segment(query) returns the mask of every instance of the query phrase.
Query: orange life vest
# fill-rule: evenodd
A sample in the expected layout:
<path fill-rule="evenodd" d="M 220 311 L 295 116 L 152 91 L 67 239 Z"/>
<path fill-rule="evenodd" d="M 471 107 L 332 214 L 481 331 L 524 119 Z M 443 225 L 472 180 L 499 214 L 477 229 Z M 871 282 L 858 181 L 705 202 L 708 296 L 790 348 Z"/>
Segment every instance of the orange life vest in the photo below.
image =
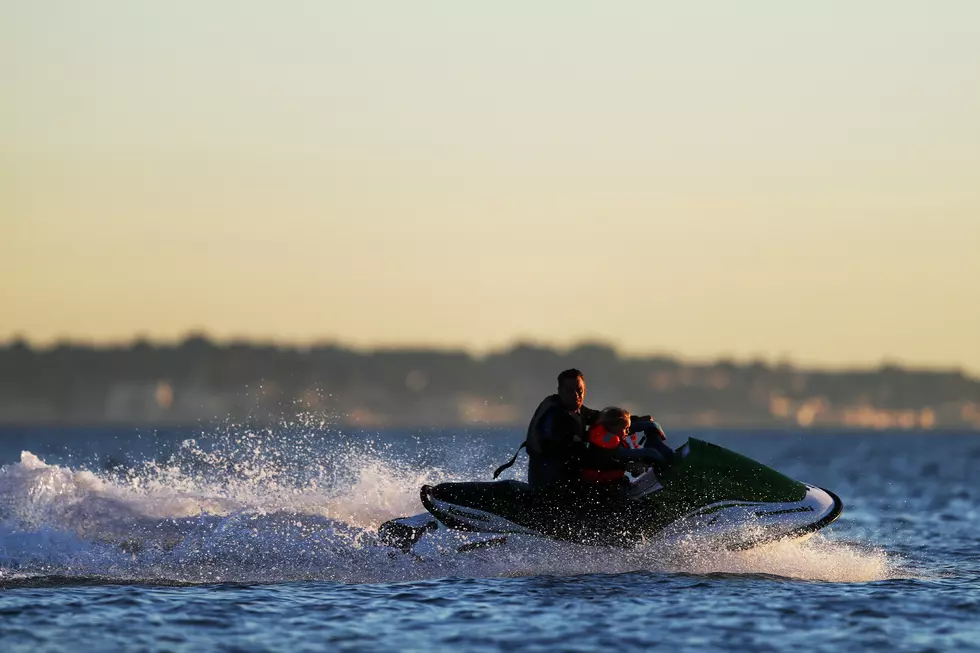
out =
<path fill-rule="evenodd" d="M 595 424 L 589 430 L 587 434 L 589 444 L 605 449 L 614 449 L 620 447 L 628 448 L 635 447 L 635 434 L 624 437 L 609 431 L 601 424 Z M 601 470 L 595 469 L 583 469 L 580 476 L 584 480 L 604 484 L 619 482 L 624 476 L 624 470 L 608 469 Z"/>

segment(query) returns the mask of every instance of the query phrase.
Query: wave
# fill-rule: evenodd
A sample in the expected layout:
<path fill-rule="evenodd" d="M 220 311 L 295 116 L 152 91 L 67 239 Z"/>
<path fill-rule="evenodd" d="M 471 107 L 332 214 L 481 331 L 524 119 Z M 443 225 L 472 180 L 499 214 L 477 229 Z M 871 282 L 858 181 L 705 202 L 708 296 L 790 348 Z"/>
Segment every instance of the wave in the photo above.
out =
<path fill-rule="evenodd" d="M 604 549 L 515 537 L 503 548 L 444 554 L 423 561 L 380 545 L 374 531 L 385 519 L 422 512 L 417 489 L 424 483 L 464 479 L 462 472 L 397 459 L 382 444 L 338 442 L 327 454 L 303 440 L 286 442 L 263 433 L 229 437 L 214 447 L 187 440 L 166 460 L 152 460 L 124 470 L 100 471 L 48 464 L 30 452 L 23 452 L 19 462 L 0 467 L 0 586 L 78 583 L 263 583 L 309 580 L 355 583 L 383 583 L 446 577 L 483 577 L 635 572 L 759 575 L 832 582 L 860 582 L 911 577 L 902 560 L 872 547 L 837 541 L 820 533 L 806 540 L 781 542 L 748 551 L 720 551 L 700 548 L 695 540 L 652 542 L 628 551 Z"/>

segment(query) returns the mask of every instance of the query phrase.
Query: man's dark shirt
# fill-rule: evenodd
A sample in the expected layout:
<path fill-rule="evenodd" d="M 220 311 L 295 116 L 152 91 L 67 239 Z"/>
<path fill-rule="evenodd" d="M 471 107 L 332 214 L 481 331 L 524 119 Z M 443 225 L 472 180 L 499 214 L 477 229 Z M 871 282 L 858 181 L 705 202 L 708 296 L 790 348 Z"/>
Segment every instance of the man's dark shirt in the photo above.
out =
<path fill-rule="evenodd" d="M 559 482 L 578 481 L 580 470 L 587 465 L 605 467 L 605 461 L 594 461 L 586 445 L 586 431 L 598 419 L 598 411 L 582 406 L 578 411 L 569 411 L 561 402 L 557 394 L 545 399 L 535 412 L 528 429 L 527 448 L 529 457 L 528 482 L 533 487 L 549 486 Z"/>

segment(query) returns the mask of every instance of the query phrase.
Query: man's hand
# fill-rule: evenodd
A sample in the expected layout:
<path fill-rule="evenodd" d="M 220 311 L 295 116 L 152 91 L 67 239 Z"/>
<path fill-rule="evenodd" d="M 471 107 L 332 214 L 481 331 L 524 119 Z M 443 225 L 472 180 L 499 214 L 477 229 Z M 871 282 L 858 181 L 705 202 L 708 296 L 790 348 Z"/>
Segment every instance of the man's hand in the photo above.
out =
<path fill-rule="evenodd" d="M 662 441 L 666 441 L 667 437 L 663 430 L 660 428 L 651 428 L 644 431 L 644 433 L 648 438 L 657 437 Z"/>

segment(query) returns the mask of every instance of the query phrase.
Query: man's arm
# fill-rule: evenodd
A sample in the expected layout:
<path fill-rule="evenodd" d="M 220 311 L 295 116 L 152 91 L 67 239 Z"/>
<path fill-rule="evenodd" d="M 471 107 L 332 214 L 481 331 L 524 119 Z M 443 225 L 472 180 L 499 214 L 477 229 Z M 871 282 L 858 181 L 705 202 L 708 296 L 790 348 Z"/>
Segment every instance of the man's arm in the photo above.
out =
<path fill-rule="evenodd" d="M 674 457 L 667 455 L 665 451 L 653 448 L 633 449 L 620 447 L 613 449 L 603 449 L 599 447 L 588 447 L 577 453 L 576 457 L 588 467 L 596 469 L 620 469 L 626 465 L 639 462 L 644 463 L 661 463 L 668 462 Z M 667 448 L 670 454 L 674 453 Z M 662 445 L 665 449 L 667 445 Z"/>

